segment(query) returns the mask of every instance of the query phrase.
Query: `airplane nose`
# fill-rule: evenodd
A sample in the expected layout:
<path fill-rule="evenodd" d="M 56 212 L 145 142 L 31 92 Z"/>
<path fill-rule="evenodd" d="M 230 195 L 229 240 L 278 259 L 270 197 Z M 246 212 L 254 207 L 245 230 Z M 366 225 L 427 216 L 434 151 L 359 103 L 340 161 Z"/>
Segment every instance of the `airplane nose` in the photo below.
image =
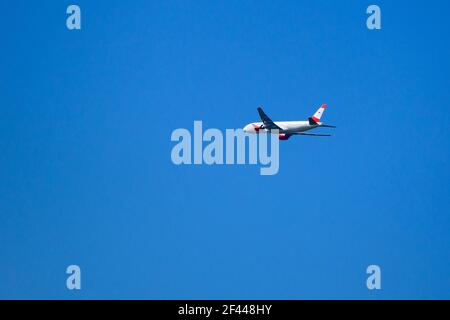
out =
<path fill-rule="evenodd" d="M 245 133 L 249 133 L 252 132 L 253 128 L 251 124 L 246 125 L 243 129 L 243 130 Z"/>

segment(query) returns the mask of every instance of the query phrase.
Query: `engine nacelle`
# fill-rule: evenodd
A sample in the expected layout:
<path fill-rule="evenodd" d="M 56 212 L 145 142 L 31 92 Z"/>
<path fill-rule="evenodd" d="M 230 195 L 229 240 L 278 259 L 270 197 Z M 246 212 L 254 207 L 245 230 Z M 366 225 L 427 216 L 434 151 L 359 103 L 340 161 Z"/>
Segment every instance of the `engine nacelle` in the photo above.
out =
<path fill-rule="evenodd" d="M 287 140 L 289 139 L 291 135 L 286 134 L 284 133 L 280 133 L 279 136 L 279 140 Z"/>

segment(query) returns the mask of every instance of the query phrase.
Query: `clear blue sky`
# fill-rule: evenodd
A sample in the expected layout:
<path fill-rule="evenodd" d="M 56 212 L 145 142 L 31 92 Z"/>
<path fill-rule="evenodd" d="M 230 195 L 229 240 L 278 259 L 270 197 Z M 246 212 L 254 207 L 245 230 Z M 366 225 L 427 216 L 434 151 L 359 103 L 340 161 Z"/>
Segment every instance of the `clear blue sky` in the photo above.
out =
<path fill-rule="evenodd" d="M 382 9 L 382 31 L 368 31 L 365 11 L 370 1 L 184 1 L 25 1 L 1 2 L 0 93 L 0 298 L 11 298 L 264 299 L 343 299 L 450 298 L 449 112 L 450 32 L 448 1 L 375 1 Z M 260 103 L 274 120 L 305 119 L 323 103 L 328 104 L 323 120 L 338 125 L 333 138 L 296 137 L 282 143 L 279 175 L 260 176 L 258 166 L 178 166 L 172 165 L 170 133 L 176 128 L 192 128 L 194 120 L 202 120 L 205 128 L 238 128 L 258 119 L 256 108 Z M 65 25 L 67 5 L 77 3 L 82 9 L 82 31 L 68 31 Z M 78 264 L 82 271 L 82 291 L 75 292 L 65 289 L 67 265 Z M 369 291 L 366 287 L 366 266 L 376 264 L 382 268 L 382 291 Z"/>

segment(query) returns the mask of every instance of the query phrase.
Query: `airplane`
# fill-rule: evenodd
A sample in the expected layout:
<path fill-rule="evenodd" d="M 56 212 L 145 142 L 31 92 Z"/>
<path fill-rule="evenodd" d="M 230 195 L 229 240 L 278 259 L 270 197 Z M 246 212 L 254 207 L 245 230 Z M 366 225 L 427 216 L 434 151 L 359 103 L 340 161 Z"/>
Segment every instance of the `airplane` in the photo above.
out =
<path fill-rule="evenodd" d="M 295 135 L 314 136 L 331 136 L 331 134 L 321 134 L 303 133 L 306 131 L 320 127 L 333 128 L 337 126 L 327 125 L 320 121 L 322 115 L 327 105 L 323 103 L 320 108 L 317 110 L 313 116 L 309 117 L 307 121 L 280 121 L 274 122 L 266 115 L 261 107 L 258 107 L 257 110 L 261 118 L 262 122 L 257 122 L 248 124 L 243 128 L 244 132 L 249 133 L 258 133 L 262 130 L 271 132 L 273 130 L 279 130 L 279 140 L 288 140 L 291 136 Z"/>

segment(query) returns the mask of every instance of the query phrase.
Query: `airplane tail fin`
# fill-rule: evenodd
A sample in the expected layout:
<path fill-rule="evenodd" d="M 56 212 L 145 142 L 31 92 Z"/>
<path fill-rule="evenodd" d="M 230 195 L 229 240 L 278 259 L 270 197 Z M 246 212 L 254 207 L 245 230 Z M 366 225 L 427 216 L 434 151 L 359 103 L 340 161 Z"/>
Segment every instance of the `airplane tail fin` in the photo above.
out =
<path fill-rule="evenodd" d="M 319 122 L 325 109 L 327 105 L 326 104 L 322 104 L 321 106 L 310 119 L 312 119 L 315 123 Z"/>

